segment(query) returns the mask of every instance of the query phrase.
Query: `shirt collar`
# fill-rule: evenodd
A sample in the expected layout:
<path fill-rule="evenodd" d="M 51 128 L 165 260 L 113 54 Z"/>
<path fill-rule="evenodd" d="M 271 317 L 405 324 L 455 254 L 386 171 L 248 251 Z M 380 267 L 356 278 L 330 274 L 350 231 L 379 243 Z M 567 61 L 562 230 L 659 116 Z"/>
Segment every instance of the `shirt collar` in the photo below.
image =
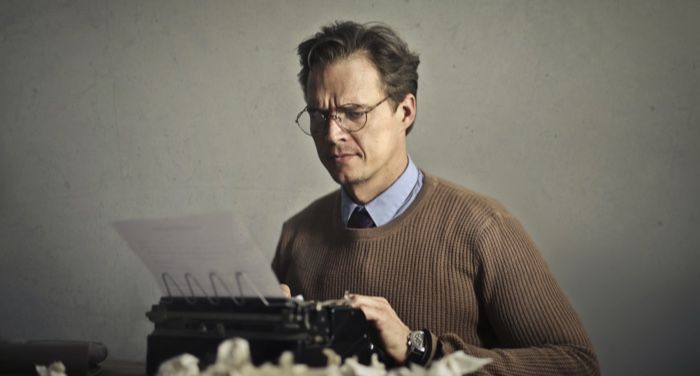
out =
<path fill-rule="evenodd" d="M 403 207 L 411 195 L 419 177 L 419 171 L 416 166 L 409 157 L 407 167 L 397 180 L 391 186 L 370 202 L 364 206 L 371 218 L 377 226 L 381 226 L 389 222 L 395 217 L 397 212 Z M 350 216 L 357 206 L 361 206 L 354 202 L 350 196 L 341 187 L 341 213 L 343 222 L 347 224 Z"/>

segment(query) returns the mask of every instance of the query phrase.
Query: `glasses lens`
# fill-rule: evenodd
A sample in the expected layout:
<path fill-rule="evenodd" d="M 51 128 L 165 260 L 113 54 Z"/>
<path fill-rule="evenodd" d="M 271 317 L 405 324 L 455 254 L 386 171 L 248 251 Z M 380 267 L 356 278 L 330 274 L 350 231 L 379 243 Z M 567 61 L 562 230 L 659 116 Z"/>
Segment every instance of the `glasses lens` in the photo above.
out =
<path fill-rule="evenodd" d="M 309 114 L 306 110 L 303 110 L 298 116 L 296 120 L 297 125 L 298 125 L 301 130 L 308 135 L 312 135 L 311 128 L 311 120 Z"/>
<path fill-rule="evenodd" d="M 333 121 L 343 129 L 350 132 L 354 132 L 363 128 L 367 119 L 367 113 L 363 111 L 349 110 L 340 110 L 330 115 L 331 120 Z M 316 135 L 324 132 L 327 126 L 328 121 L 322 113 L 315 111 L 310 112 L 304 109 L 299 115 L 296 122 L 301 130 L 308 135 Z"/>
<path fill-rule="evenodd" d="M 367 117 L 367 113 L 363 111 L 350 110 L 346 110 L 342 112 L 343 120 L 343 127 L 347 130 L 352 132 L 357 131 L 364 127 Z"/>

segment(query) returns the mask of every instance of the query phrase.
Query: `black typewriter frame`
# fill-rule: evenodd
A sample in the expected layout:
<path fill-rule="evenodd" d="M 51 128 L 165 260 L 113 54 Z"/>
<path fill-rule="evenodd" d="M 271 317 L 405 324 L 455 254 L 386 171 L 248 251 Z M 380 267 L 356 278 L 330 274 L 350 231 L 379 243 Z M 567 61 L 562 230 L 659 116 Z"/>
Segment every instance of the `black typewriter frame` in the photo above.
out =
<path fill-rule="evenodd" d="M 370 364 L 372 354 L 377 353 L 383 361 L 385 357 L 372 342 L 371 329 L 362 311 L 343 304 L 307 302 L 301 302 L 284 298 L 224 298 L 164 297 L 145 314 L 154 324 L 154 329 L 147 339 L 146 373 L 154 376 L 163 361 L 185 353 L 191 354 L 200 359 L 200 370 L 215 362 L 218 345 L 226 339 L 237 337 L 246 339 L 250 346 L 252 362 L 257 365 L 267 362 L 276 363 L 283 351 L 292 351 L 295 362 L 315 366 L 326 366 L 327 360 L 322 349 L 330 348 L 344 359 L 354 355 L 361 363 Z"/>

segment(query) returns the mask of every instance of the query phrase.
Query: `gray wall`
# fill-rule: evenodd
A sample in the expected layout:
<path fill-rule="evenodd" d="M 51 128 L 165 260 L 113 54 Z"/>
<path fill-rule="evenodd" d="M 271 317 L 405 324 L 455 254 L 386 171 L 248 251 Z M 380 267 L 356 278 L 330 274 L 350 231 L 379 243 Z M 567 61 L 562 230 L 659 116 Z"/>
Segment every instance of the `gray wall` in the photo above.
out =
<path fill-rule="evenodd" d="M 75 338 L 105 341 L 114 358 L 144 358 L 146 333 L 152 328 L 143 315 L 159 294 L 148 272 L 109 225 L 116 219 L 181 215 L 229 209 L 244 219 L 262 250 L 271 257 L 282 221 L 314 198 L 335 188 L 316 158 L 311 140 L 294 127 L 293 117 L 304 104 L 296 79 L 295 44 L 333 19 L 380 20 L 394 26 L 421 55 L 418 124 L 409 138 L 411 156 L 421 168 L 500 199 L 520 218 L 539 246 L 582 318 L 594 342 L 607 375 L 685 374 L 697 369 L 700 305 L 698 298 L 700 199 L 700 120 L 700 1 L 455 1 L 297 2 L 219 1 L 1 1 L 0 14 L 0 338 Z"/>

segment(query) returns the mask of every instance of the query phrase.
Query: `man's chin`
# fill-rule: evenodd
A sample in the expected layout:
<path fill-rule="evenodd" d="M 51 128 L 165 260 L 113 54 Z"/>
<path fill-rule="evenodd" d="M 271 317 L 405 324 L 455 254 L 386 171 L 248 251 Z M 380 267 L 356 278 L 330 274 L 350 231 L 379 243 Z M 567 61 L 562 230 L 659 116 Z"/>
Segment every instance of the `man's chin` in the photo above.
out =
<path fill-rule="evenodd" d="M 357 175 L 358 174 L 353 174 L 347 171 L 334 171 L 329 169 L 329 173 L 333 180 L 337 183 L 343 186 L 356 184 L 361 183 L 364 179 Z"/>
<path fill-rule="evenodd" d="M 346 175 L 332 175 L 333 180 L 337 183 L 344 186 L 346 185 L 353 184 L 357 181 L 353 178 Z"/>

